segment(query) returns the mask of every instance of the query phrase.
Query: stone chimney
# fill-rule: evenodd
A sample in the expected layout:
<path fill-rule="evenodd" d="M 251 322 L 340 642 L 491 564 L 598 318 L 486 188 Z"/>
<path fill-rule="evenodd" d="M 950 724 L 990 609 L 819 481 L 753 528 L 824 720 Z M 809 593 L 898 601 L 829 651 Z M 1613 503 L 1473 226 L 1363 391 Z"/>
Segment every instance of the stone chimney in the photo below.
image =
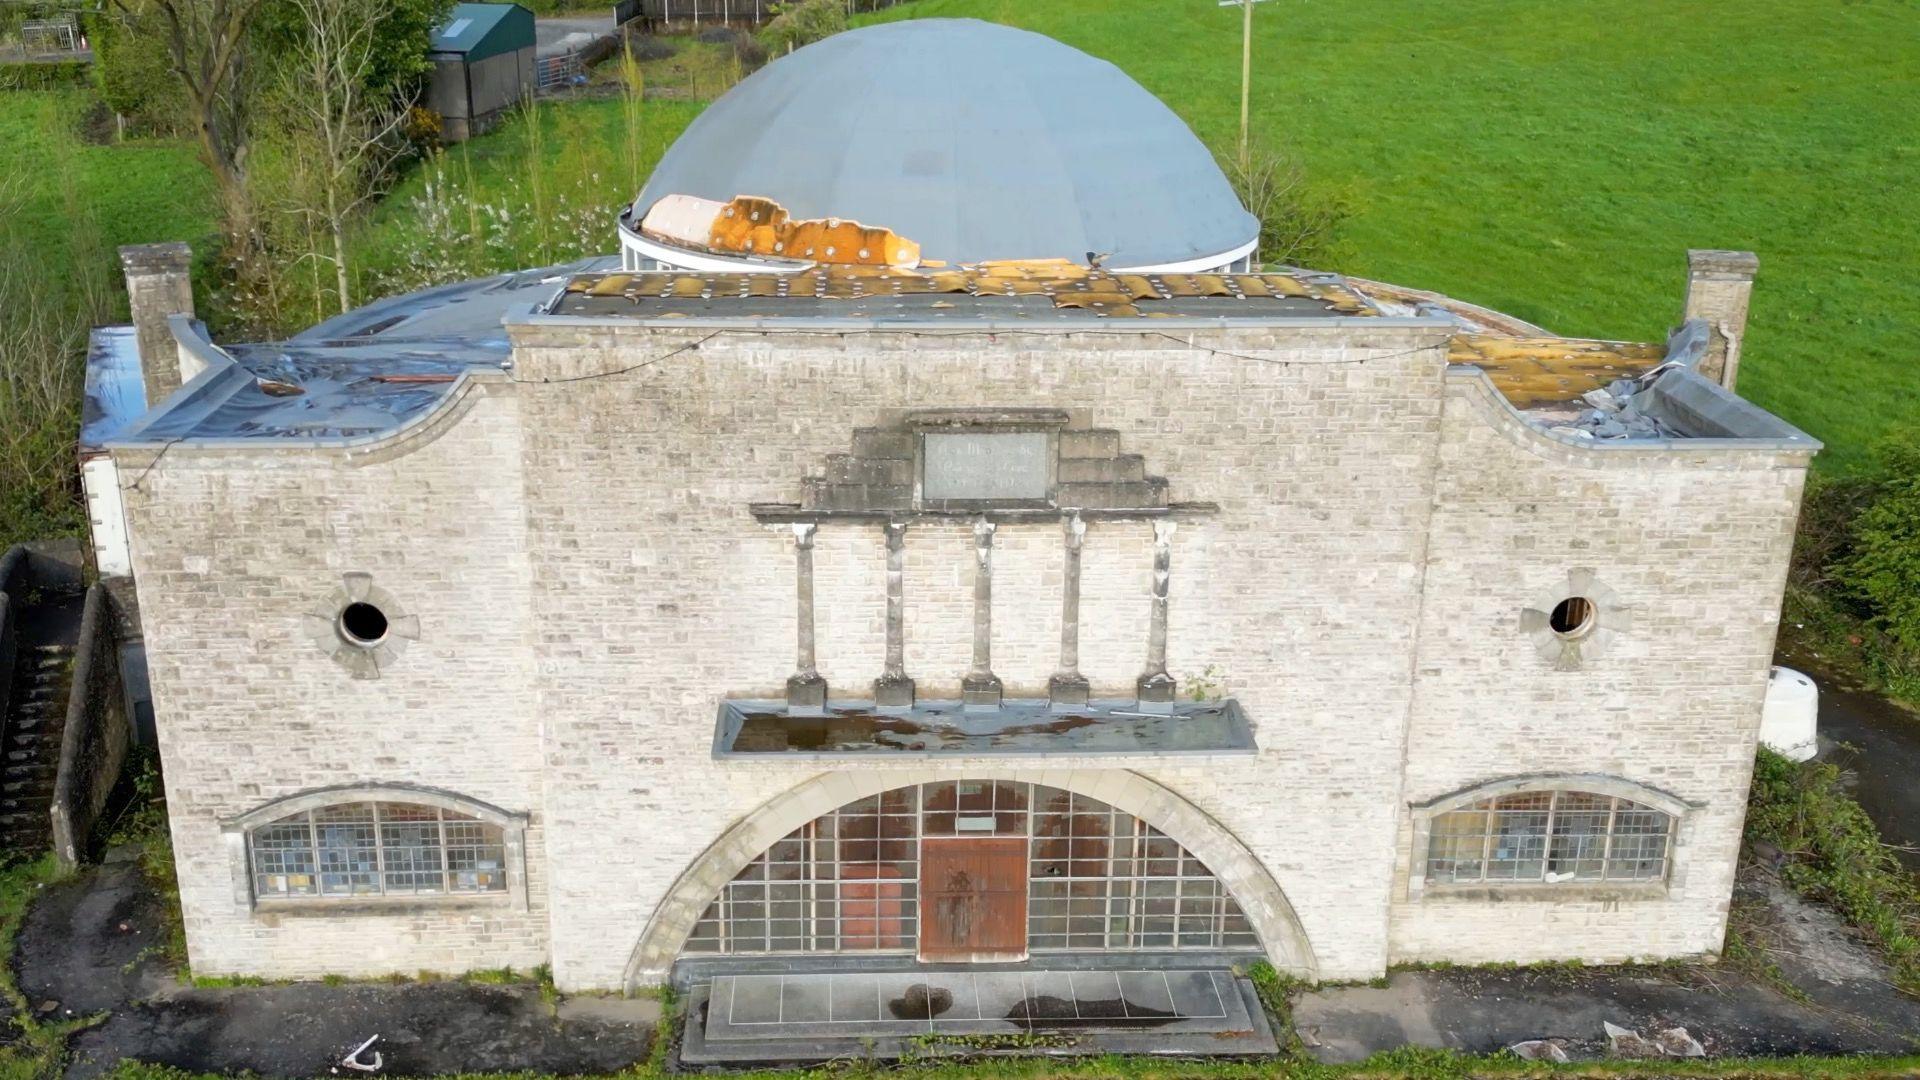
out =
<path fill-rule="evenodd" d="M 1682 320 L 1702 319 L 1707 323 L 1709 331 L 1707 350 L 1699 365 L 1700 374 L 1734 390 L 1747 320 L 1751 290 L 1758 264 L 1757 256 L 1751 252 L 1716 250 L 1688 250 L 1689 275 Z"/>
<path fill-rule="evenodd" d="M 187 244 L 174 242 L 121 247 L 119 251 L 123 266 L 149 409 L 159 404 L 201 368 L 177 348 L 167 319 L 174 314 L 195 314 L 190 278 L 191 251 Z"/>

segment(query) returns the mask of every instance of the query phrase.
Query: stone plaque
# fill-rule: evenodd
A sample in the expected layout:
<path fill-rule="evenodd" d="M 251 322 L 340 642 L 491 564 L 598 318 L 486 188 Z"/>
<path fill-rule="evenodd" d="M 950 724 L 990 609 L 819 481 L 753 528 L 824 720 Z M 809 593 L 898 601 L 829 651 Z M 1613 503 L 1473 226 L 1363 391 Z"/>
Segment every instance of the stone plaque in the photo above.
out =
<path fill-rule="evenodd" d="M 1044 501 L 1049 497 L 1050 465 L 1050 436 L 1045 432 L 982 432 L 944 433 L 930 432 L 924 435 L 923 499 L 929 502 L 952 501 Z"/>

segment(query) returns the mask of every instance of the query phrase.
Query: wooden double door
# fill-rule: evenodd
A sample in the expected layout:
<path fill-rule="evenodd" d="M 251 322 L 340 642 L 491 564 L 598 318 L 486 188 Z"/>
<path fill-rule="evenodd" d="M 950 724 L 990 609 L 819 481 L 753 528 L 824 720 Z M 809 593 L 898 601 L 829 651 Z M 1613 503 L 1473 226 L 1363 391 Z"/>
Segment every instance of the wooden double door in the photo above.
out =
<path fill-rule="evenodd" d="M 1028 841 L 1025 837 L 926 837 L 921 844 L 919 958 L 921 962 L 978 962 L 1022 960 L 1027 957 Z"/>

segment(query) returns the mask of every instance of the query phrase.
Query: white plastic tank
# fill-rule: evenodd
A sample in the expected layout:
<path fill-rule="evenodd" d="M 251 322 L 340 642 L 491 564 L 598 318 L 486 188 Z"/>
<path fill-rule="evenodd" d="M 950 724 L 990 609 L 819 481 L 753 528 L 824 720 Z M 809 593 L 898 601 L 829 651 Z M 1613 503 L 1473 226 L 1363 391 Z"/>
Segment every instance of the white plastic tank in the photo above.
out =
<path fill-rule="evenodd" d="M 1817 740 L 1818 687 L 1809 676 L 1789 668 L 1774 666 L 1771 670 L 1759 737 L 1762 744 L 1794 761 L 1804 761 L 1814 757 L 1818 749 Z"/>

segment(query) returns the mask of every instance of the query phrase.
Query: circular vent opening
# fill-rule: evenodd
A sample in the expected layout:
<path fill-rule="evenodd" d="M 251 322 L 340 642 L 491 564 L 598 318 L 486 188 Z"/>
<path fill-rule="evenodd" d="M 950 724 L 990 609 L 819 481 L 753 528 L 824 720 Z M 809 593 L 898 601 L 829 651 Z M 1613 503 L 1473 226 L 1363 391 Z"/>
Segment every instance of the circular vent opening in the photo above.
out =
<path fill-rule="evenodd" d="M 1595 605 L 1588 598 L 1576 596 L 1564 599 L 1555 606 L 1550 615 L 1549 622 L 1550 628 L 1561 637 L 1576 637 L 1591 631 L 1596 615 Z"/>
<path fill-rule="evenodd" d="M 368 602 L 353 602 L 342 609 L 338 618 L 338 629 L 343 638 L 351 644 L 365 648 L 377 646 L 385 639 L 389 631 L 389 620 L 380 608 Z"/>

